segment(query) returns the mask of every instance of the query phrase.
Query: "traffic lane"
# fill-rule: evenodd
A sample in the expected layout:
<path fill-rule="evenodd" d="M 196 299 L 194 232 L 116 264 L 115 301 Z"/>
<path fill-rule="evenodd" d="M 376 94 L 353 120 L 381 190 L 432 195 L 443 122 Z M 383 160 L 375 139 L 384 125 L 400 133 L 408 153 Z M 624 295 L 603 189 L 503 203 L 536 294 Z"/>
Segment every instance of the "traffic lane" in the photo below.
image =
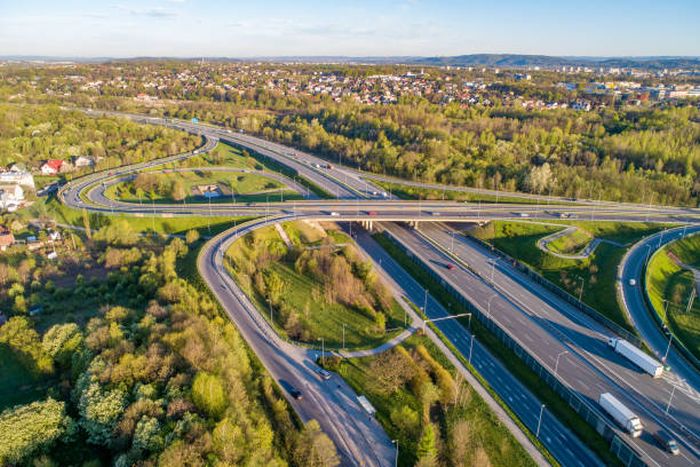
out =
<path fill-rule="evenodd" d="M 623 385 L 627 385 L 656 409 L 655 419 L 660 421 L 663 417 L 662 409 L 674 388 L 666 381 L 654 380 L 628 360 L 612 350 L 607 344 L 607 339 L 615 335 L 552 293 L 531 282 L 524 275 L 507 264 L 502 263 L 496 267 L 489 268 L 495 273 L 494 280 L 522 307 L 529 310 L 534 315 L 544 316 L 542 321 L 544 325 L 554 327 L 557 333 L 563 333 L 562 338 L 577 342 L 585 357 L 596 361 L 607 373 L 620 379 Z M 494 258 L 486 248 L 460 236 L 455 247 L 456 251 L 468 258 L 466 262 L 481 265 L 481 270 L 490 271 L 484 267 Z M 694 424 L 698 424 L 698 417 L 693 415 L 693 405 L 698 404 L 696 399 L 687 399 L 679 394 L 678 409 L 691 411 L 687 413 L 679 413 L 679 419 L 674 421 L 695 431 Z M 424 227 L 442 241 L 443 246 L 447 247 L 447 237 L 441 236 L 437 226 Z M 644 394 L 639 393 L 638 388 L 644 388 Z"/>
<path fill-rule="evenodd" d="M 540 402 L 475 338 L 472 344 L 472 336 L 457 320 L 445 320 L 434 323 L 462 355 L 468 361 L 471 353 L 471 361 L 493 389 L 527 427 L 534 433 L 539 419 Z M 375 242 L 365 235 L 358 235 L 357 240 L 359 245 L 388 273 L 400 284 L 405 295 L 416 304 L 427 304 L 426 316 L 430 319 L 446 317 L 452 315 L 422 287 Z M 596 456 L 555 418 L 545 413 L 541 430 L 541 439 L 543 443 L 563 465 L 601 465 Z"/>
<path fill-rule="evenodd" d="M 621 389 L 606 375 L 598 370 L 585 358 L 578 353 L 582 349 L 567 342 L 563 343 L 538 326 L 533 326 L 517 308 L 505 298 L 501 300 L 502 295 L 498 300 L 494 299 L 491 316 L 514 339 L 535 358 L 541 361 L 541 355 L 555 356 L 567 350 L 572 354 L 571 361 L 576 363 L 570 375 L 566 367 L 559 369 L 558 378 L 578 393 L 593 406 L 597 401 L 600 392 L 593 386 L 589 384 L 582 386 L 580 381 L 598 382 L 609 392 L 617 395 L 624 393 L 627 389 Z M 474 303 L 483 305 L 488 298 L 488 293 L 475 293 L 470 283 L 481 282 L 475 276 L 469 281 L 458 276 L 472 274 L 458 268 L 447 275 L 441 270 L 435 270 L 443 279 L 459 290 Z M 437 262 L 436 258 L 442 254 L 420 237 L 414 238 L 411 232 L 400 229 L 408 239 L 407 244 L 414 254 L 428 261 Z M 619 431 L 620 436 L 625 437 L 641 451 L 650 462 L 657 463 L 659 455 L 658 447 L 650 445 L 648 440 L 631 439 L 626 433 Z M 655 421 L 647 416 L 645 418 L 647 426 L 656 427 Z M 542 364 L 553 369 L 542 361 Z"/>

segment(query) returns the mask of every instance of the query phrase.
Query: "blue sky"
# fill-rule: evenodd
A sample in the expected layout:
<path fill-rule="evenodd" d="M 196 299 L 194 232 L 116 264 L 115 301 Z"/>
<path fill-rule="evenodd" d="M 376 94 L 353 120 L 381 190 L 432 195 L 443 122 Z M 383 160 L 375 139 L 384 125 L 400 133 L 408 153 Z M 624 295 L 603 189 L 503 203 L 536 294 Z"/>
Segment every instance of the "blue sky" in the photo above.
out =
<path fill-rule="evenodd" d="M 475 53 L 516 53 L 562 55 L 700 55 L 700 0 L 609 0 L 605 1 L 553 0 L 461 0 L 324 0 L 269 1 L 263 0 L 124 0 L 120 1 L 82 0 L 0 0 L 0 55 L 108 56 L 123 57 L 152 55 L 167 56 L 219 56 L 246 57 L 266 55 L 453 55 Z"/>

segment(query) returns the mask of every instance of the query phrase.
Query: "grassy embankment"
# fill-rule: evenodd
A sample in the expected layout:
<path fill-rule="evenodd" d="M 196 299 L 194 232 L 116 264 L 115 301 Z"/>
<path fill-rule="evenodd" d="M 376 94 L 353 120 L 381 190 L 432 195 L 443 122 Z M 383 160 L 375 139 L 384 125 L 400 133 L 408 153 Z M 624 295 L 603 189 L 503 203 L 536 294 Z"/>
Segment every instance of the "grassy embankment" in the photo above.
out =
<path fill-rule="evenodd" d="M 371 263 L 363 261 L 349 237 L 331 228 L 329 233 L 315 225 L 300 222 L 282 224 L 292 244 L 288 248 L 274 227 L 259 229 L 233 244 L 227 253 L 227 267 L 233 276 L 258 306 L 265 319 L 270 320 L 270 308 L 274 326 L 281 335 L 305 344 L 320 347 L 322 338 L 327 349 L 337 349 L 343 347 L 343 329 L 345 329 L 345 345 L 347 349 L 370 348 L 379 345 L 402 331 L 404 327 L 405 313 L 372 269 Z"/>
<path fill-rule="evenodd" d="M 608 465 L 620 465 L 619 461 L 609 449 L 608 443 L 553 390 L 549 386 L 542 384 L 541 380 L 514 352 L 509 349 L 493 334 L 477 320 L 472 320 L 472 327 L 475 334 L 479 340 L 526 388 L 542 401 L 553 414 L 576 435 Z M 445 307 L 455 314 L 467 312 L 466 308 L 423 268 L 418 265 L 390 240 L 379 233 L 375 238 L 389 254 Z"/>
<path fill-rule="evenodd" d="M 688 302 L 696 285 L 694 275 L 690 270 L 683 268 L 673 259 L 671 255 L 675 256 L 679 261 L 691 267 L 700 268 L 700 235 L 696 235 L 672 243 L 666 246 L 653 256 L 647 267 L 646 278 L 647 291 L 655 311 L 669 327 L 673 333 L 696 357 L 700 358 L 700 303 L 696 297 L 691 306 L 688 310 Z"/>
<path fill-rule="evenodd" d="M 588 258 L 579 260 L 562 259 L 542 251 L 535 246 L 538 240 L 561 229 L 557 226 L 515 221 L 494 221 L 472 231 L 472 235 L 491 244 L 496 248 L 534 268 L 545 277 L 576 297 L 581 296 L 583 301 L 616 323 L 632 331 L 633 330 L 618 302 L 615 284 L 617 268 L 627 248 L 602 242 Z M 624 244 L 633 243 L 645 236 L 658 231 L 666 226 L 658 224 L 575 221 L 561 224 L 574 225 L 588 232 L 591 236 L 607 239 Z M 561 244 L 575 245 L 577 241 L 562 240 Z"/>
<path fill-rule="evenodd" d="M 471 202 L 500 203 L 521 204 L 525 205 L 546 204 L 546 199 L 542 199 L 513 196 L 504 191 L 503 194 L 495 195 L 479 193 L 473 193 L 455 190 L 445 189 L 446 190 L 416 187 L 404 184 L 373 180 L 374 184 L 381 187 L 386 191 L 402 199 L 418 200 L 419 198 L 425 200 L 447 200 Z M 563 201 L 555 204 L 567 204 Z"/>
<path fill-rule="evenodd" d="M 366 396 L 377 410 L 377 418 L 391 438 L 399 441 L 399 466 L 414 466 L 420 457 L 442 459 L 448 465 L 494 465 L 527 466 L 534 465 L 533 461 L 512 435 L 499 421 L 480 396 L 458 376 L 456 369 L 426 336 L 414 335 L 397 348 L 376 356 L 327 362 L 327 366 L 338 372 L 357 392 Z"/>
<path fill-rule="evenodd" d="M 176 172 L 141 175 L 149 178 L 148 182 L 157 187 L 149 194 L 139 193 L 137 186 L 139 180 L 127 181 L 109 186 L 105 191 L 105 197 L 127 202 L 138 203 L 142 201 L 147 204 L 154 203 L 206 203 L 210 201 L 196 191 L 198 186 L 207 186 L 216 185 L 220 196 L 211 198 L 211 203 L 226 202 L 275 202 L 290 199 L 302 199 L 302 195 L 290 189 L 275 179 L 267 177 L 259 173 L 225 172 L 218 171 L 197 170 L 190 172 Z M 182 199 L 174 200 L 172 188 L 175 184 L 179 184 L 186 196 Z"/>

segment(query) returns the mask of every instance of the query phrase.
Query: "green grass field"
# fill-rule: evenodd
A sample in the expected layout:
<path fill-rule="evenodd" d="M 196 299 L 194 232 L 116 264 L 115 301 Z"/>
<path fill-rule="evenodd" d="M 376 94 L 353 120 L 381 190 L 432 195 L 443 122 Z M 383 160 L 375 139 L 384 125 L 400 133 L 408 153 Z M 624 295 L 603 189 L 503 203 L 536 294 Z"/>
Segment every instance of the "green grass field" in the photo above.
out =
<path fill-rule="evenodd" d="M 293 310 L 299 315 L 308 336 L 299 340 L 311 346 L 320 347 L 322 338 L 328 349 L 338 349 L 343 347 L 343 329 L 345 329 L 345 345 L 347 349 L 359 349 L 376 347 L 404 330 L 405 313 L 398 303 L 392 299 L 390 307 L 381 311 L 387 315 L 386 332 L 377 330 L 373 318 L 360 308 L 328 299 L 324 285 L 319 279 L 297 271 L 293 260 L 287 254 L 263 267 L 266 272 L 273 272 L 282 280 L 284 293 L 281 300 L 285 309 Z M 253 247 L 246 239 L 240 240 L 233 244 L 227 253 L 229 270 L 240 271 L 233 273 L 243 288 L 257 303 L 261 312 L 266 319 L 270 319 L 270 305 L 264 297 L 260 295 L 251 284 L 250 275 L 238 270 L 251 261 L 255 262 L 261 255 L 262 250 L 277 250 L 284 247 L 279 233 L 272 227 L 257 230 L 254 234 L 257 247 Z M 349 238 L 344 233 L 331 231 L 321 233 L 302 222 L 295 224 L 284 224 L 283 227 L 298 251 L 302 251 L 307 248 L 318 248 L 322 238 L 327 237 L 336 245 L 349 242 Z M 288 326 L 277 306 L 273 308 L 272 318 L 274 326 L 279 333 L 289 337 Z M 248 281 L 247 287 L 242 281 Z"/>
<path fill-rule="evenodd" d="M 533 461 L 512 435 L 500 422 L 481 398 L 471 387 L 464 383 L 460 388 L 459 403 L 446 405 L 436 404 L 430 412 L 430 421 L 441 429 L 437 431 L 443 440 L 449 440 L 457 424 L 468 427 L 468 437 L 461 439 L 459 448 L 467 453 L 463 461 L 465 465 L 485 465 L 486 460 L 492 465 L 528 466 L 535 465 Z M 407 406 L 412 412 L 419 413 L 423 412 L 423 405 L 416 389 L 409 383 L 402 386 L 395 392 L 388 394 L 379 387 L 376 382 L 379 377 L 377 371 L 378 363 L 387 358 L 388 353 L 376 356 L 344 360 L 334 369 L 360 394 L 365 394 L 377 411 L 376 417 L 392 439 L 399 439 L 399 465 L 412 466 L 416 464 L 420 427 L 413 430 L 406 428 L 407 421 L 396 416 Z M 424 364 L 415 351 L 418 346 L 426 347 L 431 357 L 450 373 L 451 377 L 456 379 L 456 371 L 446 358 L 427 337 L 414 335 L 401 345 L 413 358 L 416 363 Z M 453 446 L 440 443 L 443 456 L 449 457 L 456 454 Z M 424 425 L 427 420 L 419 420 L 419 425 Z"/>
<path fill-rule="evenodd" d="M 105 197 L 112 199 L 135 203 L 182 203 L 182 200 L 176 201 L 172 198 L 169 187 L 176 181 L 181 182 L 187 195 L 183 203 L 207 203 L 209 199 L 196 192 L 197 186 L 216 185 L 221 196 L 212 198 L 211 202 L 264 202 L 268 200 L 274 202 L 289 199 L 302 199 L 301 195 L 285 186 L 277 180 L 265 176 L 260 173 L 225 172 L 199 170 L 189 172 L 159 173 L 154 175 L 158 185 L 165 187 L 160 193 L 154 191 L 152 200 L 150 195 L 141 194 L 140 198 L 133 181 L 123 182 L 109 186 L 105 191 Z"/>
<path fill-rule="evenodd" d="M 692 272 L 679 266 L 669 254 L 673 255 L 685 264 L 696 267 L 700 264 L 700 235 L 695 235 L 672 243 L 663 248 L 651 258 L 646 271 L 646 289 L 654 309 L 663 322 L 667 324 L 673 333 L 696 357 L 700 358 L 700 304 L 696 298 L 691 306 L 688 310 L 688 304 L 695 285 L 695 280 Z"/>
<path fill-rule="evenodd" d="M 555 253 L 566 254 L 575 254 L 580 252 L 590 243 L 593 238 L 590 233 L 580 228 L 559 237 L 547 244 L 547 248 Z"/>
<path fill-rule="evenodd" d="M 6 408 L 40 399 L 44 396 L 49 388 L 57 382 L 49 378 L 35 375 L 29 369 L 25 367 L 21 361 L 14 353 L 11 348 L 4 344 L 0 344 L 0 412 Z"/>
<path fill-rule="evenodd" d="M 539 250 L 536 245 L 537 240 L 560 229 L 556 226 L 513 221 L 495 221 L 473 231 L 473 235 L 489 243 L 510 256 L 522 261 L 541 273 L 544 277 L 558 285 L 576 297 L 581 296 L 583 301 L 616 323 L 632 331 L 633 330 L 618 302 L 615 284 L 618 265 L 624 255 L 626 248 L 602 242 L 589 258 L 578 260 L 563 259 Z M 629 243 L 634 242 L 649 234 L 659 231 L 663 226 L 656 224 L 632 223 L 612 223 L 577 221 L 564 224 L 579 226 L 594 236 L 620 242 Z"/>

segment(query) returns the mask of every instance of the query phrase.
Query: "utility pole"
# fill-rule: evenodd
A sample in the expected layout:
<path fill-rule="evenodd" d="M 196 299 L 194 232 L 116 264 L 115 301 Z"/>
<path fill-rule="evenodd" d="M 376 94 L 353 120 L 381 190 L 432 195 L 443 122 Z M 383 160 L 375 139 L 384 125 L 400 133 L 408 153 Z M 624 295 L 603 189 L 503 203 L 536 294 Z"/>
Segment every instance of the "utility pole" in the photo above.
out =
<path fill-rule="evenodd" d="M 541 425 L 543 413 L 545 406 L 545 404 L 542 404 L 541 407 L 538 422 L 536 432 L 536 438 L 539 438 L 539 436 Z"/>
<path fill-rule="evenodd" d="M 561 352 L 557 355 L 555 364 L 554 373 L 555 378 L 557 377 L 559 360 L 561 356 L 562 356 L 569 353 L 569 351 L 567 350 Z"/>

